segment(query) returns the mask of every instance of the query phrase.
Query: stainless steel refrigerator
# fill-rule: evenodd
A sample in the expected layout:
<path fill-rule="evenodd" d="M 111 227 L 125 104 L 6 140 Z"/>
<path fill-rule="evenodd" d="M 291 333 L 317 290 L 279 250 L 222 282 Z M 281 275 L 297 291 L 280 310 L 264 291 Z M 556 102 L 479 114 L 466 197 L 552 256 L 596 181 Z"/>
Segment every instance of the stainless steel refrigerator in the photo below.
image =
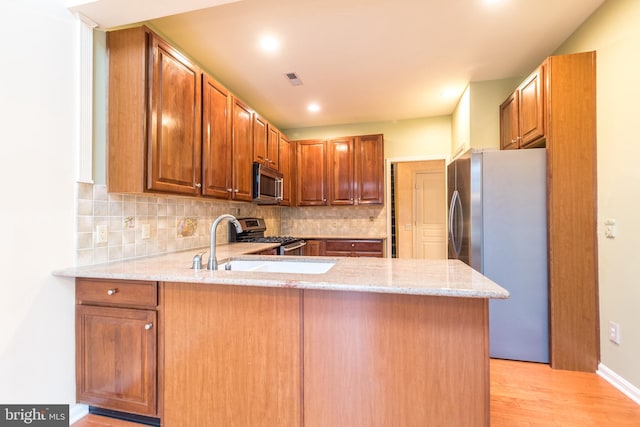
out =
<path fill-rule="evenodd" d="M 462 260 L 509 291 L 511 296 L 505 300 L 491 300 L 489 304 L 490 357 L 547 363 L 549 359 L 546 200 L 546 157 L 544 148 L 517 150 L 473 150 L 448 164 L 449 222 L 449 257 Z"/>

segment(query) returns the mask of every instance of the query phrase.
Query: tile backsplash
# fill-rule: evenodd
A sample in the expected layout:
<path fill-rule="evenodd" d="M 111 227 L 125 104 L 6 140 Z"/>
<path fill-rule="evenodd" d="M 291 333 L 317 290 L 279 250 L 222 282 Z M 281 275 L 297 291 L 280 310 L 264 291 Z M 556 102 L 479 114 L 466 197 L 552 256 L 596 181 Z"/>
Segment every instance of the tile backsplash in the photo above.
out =
<path fill-rule="evenodd" d="M 386 211 L 384 206 L 346 206 L 324 207 L 310 207 L 290 208 L 283 211 L 281 217 L 281 230 L 283 234 L 304 237 L 345 237 L 380 238 L 386 236 Z"/>
<path fill-rule="evenodd" d="M 90 265 L 144 256 L 161 254 L 209 246 L 209 235 L 211 223 L 221 214 L 229 213 L 238 217 L 247 216 L 257 216 L 264 217 L 267 224 L 268 234 L 280 234 L 281 208 L 242 203 L 153 194 L 136 195 L 108 193 L 105 185 L 97 185 L 78 183 L 76 189 L 77 212 L 76 217 L 77 266 Z M 221 242 L 228 242 L 228 224 L 221 223 L 217 231 L 217 239 Z M 97 243 L 96 226 L 107 225 L 107 242 Z"/>
<path fill-rule="evenodd" d="M 229 213 L 237 217 L 264 217 L 267 225 L 267 235 L 288 235 L 304 237 L 382 237 L 386 235 L 386 212 L 383 206 L 324 207 L 293 208 L 269 206 L 260 206 L 250 203 L 243 203 L 154 194 L 137 195 L 108 193 L 105 185 L 76 183 L 76 218 L 77 266 L 90 265 L 139 257 L 209 247 L 210 224 L 221 214 Z M 218 227 L 217 238 L 219 242 L 228 242 L 228 225 L 223 223 Z M 98 243 L 96 227 L 107 225 L 107 241 Z"/>

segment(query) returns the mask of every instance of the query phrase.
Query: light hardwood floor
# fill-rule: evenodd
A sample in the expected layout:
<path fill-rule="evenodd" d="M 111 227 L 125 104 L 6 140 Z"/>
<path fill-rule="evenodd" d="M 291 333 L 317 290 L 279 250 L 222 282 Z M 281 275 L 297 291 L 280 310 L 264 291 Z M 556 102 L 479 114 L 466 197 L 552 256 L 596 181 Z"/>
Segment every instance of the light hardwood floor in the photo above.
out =
<path fill-rule="evenodd" d="M 547 365 L 492 359 L 490 364 L 491 392 L 491 427 L 640 427 L 640 406 L 624 395 L 596 374 L 589 373 L 553 370 Z M 141 427 L 137 424 L 93 415 L 89 415 L 73 425 L 76 427 Z"/>

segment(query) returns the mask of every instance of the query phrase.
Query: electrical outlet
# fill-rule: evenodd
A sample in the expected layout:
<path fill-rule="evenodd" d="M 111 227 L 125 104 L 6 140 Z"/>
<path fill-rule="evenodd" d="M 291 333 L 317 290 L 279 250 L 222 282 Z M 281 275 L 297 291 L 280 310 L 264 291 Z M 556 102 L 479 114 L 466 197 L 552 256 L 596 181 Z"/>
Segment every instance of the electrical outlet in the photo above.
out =
<path fill-rule="evenodd" d="M 616 344 L 620 345 L 621 341 L 620 334 L 620 326 L 617 322 L 609 321 L 609 340 Z"/>
<path fill-rule="evenodd" d="M 96 243 L 106 243 L 108 240 L 108 227 L 105 223 L 101 225 L 97 225 L 96 228 Z"/>
<path fill-rule="evenodd" d="M 144 239 L 149 239 L 151 236 L 150 228 L 150 224 L 142 224 L 141 229 L 141 238 Z"/>

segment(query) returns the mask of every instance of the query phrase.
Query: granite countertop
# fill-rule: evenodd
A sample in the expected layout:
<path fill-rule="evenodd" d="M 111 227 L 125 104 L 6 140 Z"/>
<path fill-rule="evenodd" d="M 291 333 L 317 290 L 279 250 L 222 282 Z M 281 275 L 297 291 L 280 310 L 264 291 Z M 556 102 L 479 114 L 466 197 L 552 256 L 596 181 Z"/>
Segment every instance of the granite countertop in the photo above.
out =
<path fill-rule="evenodd" d="M 217 257 L 220 263 L 226 262 L 229 258 L 272 261 L 311 262 L 336 262 L 327 273 L 316 274 L 237 271 L 206 271 L 206 254 L 203 260 L 204 270 L 191 270 L 193 255 L 209 250 L 205 248 L 97 265 L 63 269 L 52 272 L 55 276 L 134 280 L 184 282 L 192 283 L 293 288 L 402 294 L 482 298 L 508 298 L 509 292 L 459 260 L 420 260 L 408 259 L 276 256 L 242 255 L 272 248 L 273 244 L 236 243 L 217 246 Z"/>

